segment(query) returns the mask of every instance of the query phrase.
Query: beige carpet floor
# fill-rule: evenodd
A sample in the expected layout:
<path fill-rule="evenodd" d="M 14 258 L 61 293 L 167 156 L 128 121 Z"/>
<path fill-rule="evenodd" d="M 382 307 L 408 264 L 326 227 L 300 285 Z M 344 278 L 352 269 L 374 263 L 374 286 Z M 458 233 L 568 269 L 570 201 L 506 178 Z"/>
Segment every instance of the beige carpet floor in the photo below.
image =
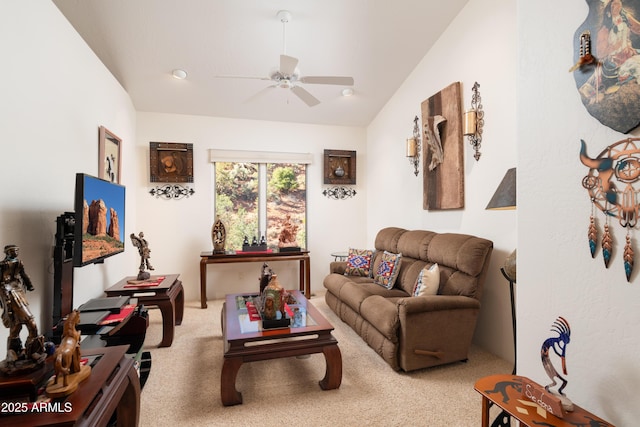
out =
<path fill-rule="evenodd" d="M 162 331 L 160 310 L 150 308 L 150 323 L 144 347 L 152 353 L 151 373 L 141 395 L 141 426 L 335 426 L 479 426 L 481 419 L 481 396 L 472 388 L 476 380 L 487 375 L 511 372 L 511 364 L 476 347 L 471 348 L 469 361 L 407 373 L 395 372 L 326 306 L 322 294 L 311 298 L 312 303 L 333 323 L 343 360 L 343 375 L 341 388 L 324 392 L 317 383 L 324 376 L 325 362 L 322 353 L 305 358 L 288 358 L 244 364 L 239 371 L 236 386 L 243 396 L 243 405 L 223 407 L 220 400 L 220 382 L 223 348 L 220 324 L 221 300 L 208 301 L 208 309 L 201 309 L 198 301 L 186 302 L 183 324 L 176 327 L 176 335 L 171 348 L 157 348 Z M 492 418 L 498 412 L 493 407 Z"/>

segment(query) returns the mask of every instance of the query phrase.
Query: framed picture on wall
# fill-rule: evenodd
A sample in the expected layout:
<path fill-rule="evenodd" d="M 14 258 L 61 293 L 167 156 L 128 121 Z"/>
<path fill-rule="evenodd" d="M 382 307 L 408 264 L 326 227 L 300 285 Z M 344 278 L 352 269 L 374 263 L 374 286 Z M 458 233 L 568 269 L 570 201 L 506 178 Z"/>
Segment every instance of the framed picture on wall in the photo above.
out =
<path fill-rule="evenodd" d="M 99 178 L 101 178 L 119 184 L 121 176 L 121 144 L 122 140 L 103 126 L 99 126 Z"/>
<path fill-rule="evenodd" d="M 181 143 L 155 142 L 150 142 L 150 182 L 182 183 L 186 182 L 193 183 L 193 144 Z"/>
<path fill-rule="evenodd" d="M 351 185 L 356 184 L 356 151 L 346 150 L 332 150 L 328 149 L 324 151 L 324 184 L 343 185 Z"/>

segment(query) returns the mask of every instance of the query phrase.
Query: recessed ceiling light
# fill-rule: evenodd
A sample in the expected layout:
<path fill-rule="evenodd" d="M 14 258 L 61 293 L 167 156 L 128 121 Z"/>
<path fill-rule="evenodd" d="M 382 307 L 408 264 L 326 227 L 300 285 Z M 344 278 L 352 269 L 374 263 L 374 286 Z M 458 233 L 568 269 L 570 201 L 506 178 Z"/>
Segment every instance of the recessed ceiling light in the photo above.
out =
<path fill-rule="evenodd" d="M 346 97 L 351 96 L 352 96 L 354 92 L 353 89 L 349 88 L 346 88 L 342 90 L 342 96 Z"/>
<path fill-rule="evenodd" d="M 179 69 L 174 69 L 172 72 L 173 77 L 180 80 L 184 79 L 187 77 L 187 73 L 185 70 Z"/>

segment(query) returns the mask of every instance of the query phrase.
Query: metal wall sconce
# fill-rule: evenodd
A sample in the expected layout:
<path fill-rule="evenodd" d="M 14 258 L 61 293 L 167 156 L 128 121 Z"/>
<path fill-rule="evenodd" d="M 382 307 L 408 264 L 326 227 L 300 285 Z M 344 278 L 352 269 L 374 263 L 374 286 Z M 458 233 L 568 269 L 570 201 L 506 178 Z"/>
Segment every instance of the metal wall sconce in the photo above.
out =
<path fill-rule="evenodd" d="M 480 94 L 478 90 L 480 86 L 476 81 L 472 88 L 473 95 L 471 101 L 471 109 L 464 113 L 464 135 L 467 136 L 475 152 L 474 155 L 475 160 L 478 161 L 481 155 L 480 151 L 484 122 L 484 113 Z"/>
<path fill-rule="evenodd" d="M 412 164 L 414 168 L 414 173 L 417 177 L 419 173 L 420 156 L 421 148 L 420 129 L 418 125 L 418 118 L 417 115 L 414 119 L 413 135 L 411 138 L 407 138 L 406 143 L 406 156 L 409 160 L 410 164 Z"/>

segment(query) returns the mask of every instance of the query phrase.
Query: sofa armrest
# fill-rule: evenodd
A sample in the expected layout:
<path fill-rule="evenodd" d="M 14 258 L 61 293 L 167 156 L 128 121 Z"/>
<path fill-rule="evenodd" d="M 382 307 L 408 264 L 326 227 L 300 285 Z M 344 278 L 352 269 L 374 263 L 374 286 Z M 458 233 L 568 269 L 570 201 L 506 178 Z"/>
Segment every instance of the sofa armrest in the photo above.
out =
<path fill-rule="evenodd" d="M 481 303 L 474 298 L 463 296 L 436 295 L 434 296 L 408 297 L 397 300 L 397 307 L 400 324 L 399 333 L 398 363 L 401 368 L 408 371 L 467 359 Z"/>
<path fill-rule="evenodd" d="M 460 309 L 480 309 L 480 302 L 474 298 L 463 296 L 435 295 L 433 296 L 424 296 L 400 298 L 397 302 L 399 310 L 409 314 L 433 311 L 451 310 Z"/>
<path fill-rule="evenodd" d="M 330 263 L 330 273 L 333 273 L 344 274 L 346 269 L 347 263 L 346 261 L 335 261 Z"/>

